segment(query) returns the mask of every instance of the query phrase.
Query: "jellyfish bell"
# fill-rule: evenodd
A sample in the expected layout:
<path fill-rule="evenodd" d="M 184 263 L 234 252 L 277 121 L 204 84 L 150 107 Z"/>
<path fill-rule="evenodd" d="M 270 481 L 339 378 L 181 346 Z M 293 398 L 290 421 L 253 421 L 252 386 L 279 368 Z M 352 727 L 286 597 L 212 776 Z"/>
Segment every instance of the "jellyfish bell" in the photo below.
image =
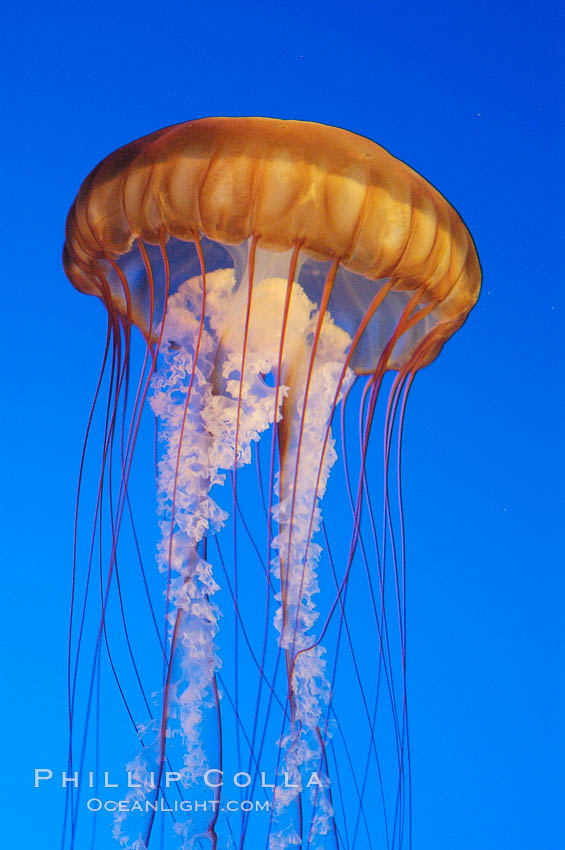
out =
<path fill-rule="evenodd" d="M 173 847 L 348 847 L 382 833 L 390 846 L 401 847 L 409 832 L 409 761 L 405 677 L 404 548 L 399 484 L 389 479 L 395 429 L 400 441 L 407 392 L 416 371 L 434 360 L 447 339 L 462 325 L 479 295 L 480 269 L 472 239 L 456 211 L 422 177 L 373 142 L 341 129 L 312 123 L 261 118 L 209 118 L 170 127 L 125 146 L 106 158 L 85 180 L 67 218 L 64 270 L 77 290 L 100 297 L 106 308 L 112 340 L 110 390 L 97 518 L 104 486 L 114 487 L 93 668 L 101 662 L 109 599 L 121 590 L 117 540 L 131 516 L 128 485 L 139 423 L 147 400 L 159 422 L 157 497 L 160 531 L 157 556 L 165 594 L 150 605 L 162 656 L 158 705 L 146 719 L 135 717 L 141 746 L 129 765 L 137 787 L 127 791 L 129 813 L 119 813 L 114 828 L 124 847 L 148 847 L 155 833 L 158 802 L 173 795 L 164 777 L 174 774 L 179 801 L 189 803 L 198 788 L 202 805 L 171 815 Z M 228 769 L 254 778 L 240 802 L 260 800 L 267 813 L 227 812 L 221 784 L 210 798 L 206 777 Z M 132 326 L 140 329 L 147 345 L 132 406 L 118 402 L 131 389 Z M 375 479 L 367 466 L 371 427 L 380 404 L 384 421 L 382 466 Z M 342 442 L 338 511 L 325 524 L 321 504 Z M 77 614 L 73 603 L 70 653 L 72 741 L 76 736 Z M 366 376 L 354 439 L 348 441 L 346 408 L 358 376 Z M 106 652 L 120 691 L 120 671 L 106 640 Z M 380 402 L 387 371 L 394 373 L 385 403 Z M 140 614 L 122 607 L 123 624 Z M 119 469 L 108 486 L 112 462 Z"/>

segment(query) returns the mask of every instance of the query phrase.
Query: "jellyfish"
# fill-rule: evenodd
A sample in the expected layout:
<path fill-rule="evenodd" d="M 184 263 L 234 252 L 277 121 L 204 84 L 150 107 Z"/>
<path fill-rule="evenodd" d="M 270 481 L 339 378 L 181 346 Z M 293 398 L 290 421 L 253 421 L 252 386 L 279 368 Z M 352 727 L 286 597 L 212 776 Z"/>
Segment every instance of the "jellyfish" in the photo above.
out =
<path fill-rule="evenodd" d="M 104 768 L 109 751 L 119 749 L 109 718 L 117 709 L 132 729 L 125 760 L 128 780 L 111 825 L 118 846 L 133 848 L 402 848 L 411 844 L 409 737 L 406 676 L 406 559 L 400 459 L 406 400 L 416 372 L 433 361 L 448 338 L 461 327 L 479 295 L 481 272 L 473 242 L 457 211 L 417 173 L 370 140 L 342 129 L 314 123 L 266 118 L 206 118 L 169 127 L 125 146 L 104 159 L 85 180 L 68 216 L 64 268 L 74 287 L 101 300 L 108 319 L 101 373 L 87 429 L 80 476 L 68 652 L 69 769 Z M 84 816 L 74 786 L 66 807 L 64 846 L 76 846 Z M 93 484 L 88 469 L 93 457 L 99 469 Z M 86 509 L 86 479 L 93 494 Z"/>

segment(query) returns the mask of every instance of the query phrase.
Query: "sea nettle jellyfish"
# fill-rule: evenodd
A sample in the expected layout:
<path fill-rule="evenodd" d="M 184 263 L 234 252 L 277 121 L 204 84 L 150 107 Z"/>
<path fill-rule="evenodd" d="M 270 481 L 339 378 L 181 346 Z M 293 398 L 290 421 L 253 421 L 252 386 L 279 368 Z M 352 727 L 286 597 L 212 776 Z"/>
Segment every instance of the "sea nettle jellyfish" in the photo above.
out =
<path fill-rule="evenodd" d="M 117 752 L 128 780 L 113 778 L 114 835 L 122 847 L 245 848 L 397 848 L 410 845 L 410 763 L 406 687 L 405 553 L 399 463 L 405 402 L 415 372 L 433 361 L 448 338 L 461 327 L 479 294 L 480 270 L 472 239 L 457 213 L 424 179 L 373 142 L 341 129 L 312 123 L 260 118 L 211 118 L 159 130 L 112 153 L 85 180 L 67 219 L 64 270 L 76 288 L 101 299 L 108 315 L 108 336 L 81 468 L 82 494 L 93 454 L 101 464 L 88 535 L 77 525 L 69 652 L 70 769 L 91 778 L 67 803 L 65 846 L 101 846 L 103 823 L 88 845 L 80 830 L 95 830 L 94 810 L 109 802 L 102 778 Z M 131 740 L 123 740 L 121 715 L 132 725 Z M 159 522 L 150 531 L 154 489 Z M 103 439 L 94 443 L 93 431 L 102 424 Z M 87 513 L 80 495 L 76 517 Z"/>

